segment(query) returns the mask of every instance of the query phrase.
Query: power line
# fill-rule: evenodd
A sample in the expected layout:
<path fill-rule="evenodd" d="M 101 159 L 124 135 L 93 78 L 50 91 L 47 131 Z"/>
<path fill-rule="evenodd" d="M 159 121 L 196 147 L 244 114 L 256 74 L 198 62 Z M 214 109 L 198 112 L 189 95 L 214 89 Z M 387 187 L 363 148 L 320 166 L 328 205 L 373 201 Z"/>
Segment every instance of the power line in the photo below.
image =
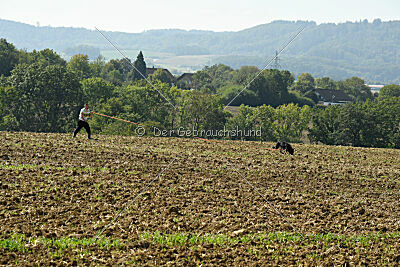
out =
<path fill-rule="evenodd" d="M 274 62 L 279 55 L 298 37 L 303 31 L 306 27 L 306 25 L 303 25 L 299 31 L 291 38 L 289 40 L 284 46 L 283 48 L 278 51 L 277 52 L 275 56 L 270 60 L 268 62 L 253 78 L 250 82 L 248 82 L 244 88 L 233 98 L 231 100 L 225 107 L 224 109 L 225 109 L 250 85 L 262 72 L 270 66 L 272 62 Z"/>

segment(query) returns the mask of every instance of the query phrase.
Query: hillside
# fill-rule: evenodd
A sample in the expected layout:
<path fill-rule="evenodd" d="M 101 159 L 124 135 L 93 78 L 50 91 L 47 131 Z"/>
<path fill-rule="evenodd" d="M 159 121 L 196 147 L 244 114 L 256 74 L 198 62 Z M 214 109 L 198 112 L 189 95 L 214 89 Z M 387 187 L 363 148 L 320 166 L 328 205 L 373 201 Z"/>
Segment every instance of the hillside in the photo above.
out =
<path fill-rule="evenodd" d="M 399 175 L 399 150 L 358 148 L 294 144 L 295 156 L 286 155 L 271 149 L 272 143 L 223 141 L 208 141 L 193 139 L 98 136 L 99 140 L 87 142 L 82 135 L 73 140 L 70 134 L 18 133 L 0 132 L 0 265 L 90 265 L 214 265 L 223 266 L 242 265 L 351 265 L 396 265 L 400 259 L 399 250 L 400 183 L 396 179 Z"/>
<path fill-rule="evenodd" d="M 343 79 L 353 76 L 358 76 L 370 82 L 400 83 L 400 21 L 384 22 L 376 20 L 370 24 L 366 21 L 354 23 L 350 22 L 338 24 L 323 24 L 317 25 L 313 22 L 303 22 L 276 21 L 236 32 L 189 31 L 172 29 L 168 30 L 152 30 L 140 33 L 106 32 L 109 37 L 123 49 L 136 51 L 141 50 L 155 56 L 148 58 L 148 62 L 165 67 L 169 67 L 178 71 L 199 69 L 206 65 L 218 63 L 224 63 L 236 68 L 245 65 L 256 65 L 263 68 L 266 61 L 274 55 L 275 50 L 279 50 L 286 41 L 303 25 L 307 26 L 306 30 L 284 53 L 281 57 L 281 66 L 295 73 L 310 72 L 316 77 L 327 76 L 337 79 Z M 100 49 L 109 56 L 120 56 L 111 52 L 112 48 L 97 31 L 82 28 L 44 27 L 36 27 L 31 25 L 4 20 L 0 20 L 0 36 L 15 44 L 18 48 L 35 49 L 51 48 L 61 52 L 80 45 L 89 45 Z M 201 56 L 202 60 L 193 59 L 193 63 L 188 63 L 186 58 L 181 56 Z"/>

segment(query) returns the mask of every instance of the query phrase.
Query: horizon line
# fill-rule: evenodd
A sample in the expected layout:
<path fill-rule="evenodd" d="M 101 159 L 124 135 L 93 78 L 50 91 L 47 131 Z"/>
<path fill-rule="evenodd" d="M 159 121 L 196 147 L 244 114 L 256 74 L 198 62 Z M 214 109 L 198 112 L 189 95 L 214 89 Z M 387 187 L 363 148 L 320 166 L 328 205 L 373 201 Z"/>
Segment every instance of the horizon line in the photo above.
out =
<path fill-rule="evenodd" d="M 256 27 L 269 24 L 281 22 L 294 23 L 304 23 L 315 24 L 316 26 L 328 24 L 333 24 L 337 25 L 351 23 L 355 24 L 356 23 L 362 23 L 367 20 L 368 24 L 373 24 L 375 20 L 380 20 L 381 23 L 400 22 L 400 19 L 387 20 L 383 20 L 379 18 L 375 18 L 375 19 L 371 21 L 367 19 L 362 19 L 352 21 L 348 20 L 344 22 L 324 22 L 318 23 L 313 20 L 307 20 L 297 19 L 299 20 L 279 19 L 273 20 L 269 22 L 259 24 L 238 30 L 223 30 L 219 31 L 202 29 L 193 29 L 171 28 L 161 28 L 145 29 L 139 32 L 134 32 L 114 30 L 108 30 L 103 28 L 102 30 L 106 32 L 122 33 L 133 34 L 139 34 L 152 31 L 163 31 L 174 30 L 190 32 L 191 31 L 212 32 L 216 33 L 231 32 L 238 32 L 247 30 Z M 41 26 L 40 23 L 37 25 L 25 22 L 13 20 L 0 18 L 0 21 L 5 21 L 14 23 L 18 23 L 28 25 L 37 28 L 62 28 L 79 29 L 83 29 L 93 31 L 97 31 L 94 26 L 92 30 L 90 27 L 80 26 L 55 26 L 49 25 Z"/>

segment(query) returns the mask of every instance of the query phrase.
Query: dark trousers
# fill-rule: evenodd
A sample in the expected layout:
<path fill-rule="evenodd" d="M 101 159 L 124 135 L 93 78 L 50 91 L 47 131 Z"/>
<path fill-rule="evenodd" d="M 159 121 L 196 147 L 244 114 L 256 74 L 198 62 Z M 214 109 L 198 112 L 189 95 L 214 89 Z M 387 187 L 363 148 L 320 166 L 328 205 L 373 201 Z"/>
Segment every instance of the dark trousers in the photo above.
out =
<path fill-rule="evenodd" d="M 79 131 L 83 128 L 85 128 L 86 132 L 88 133 L 88 137 L 89 139 L 91 138 L 91 134 L 90 127 L 88 123 L 89 122 L 81 121 L 83 120 L 78 120 L 78 125 L 74 132 L 74 137 L 76 136 Z"/>

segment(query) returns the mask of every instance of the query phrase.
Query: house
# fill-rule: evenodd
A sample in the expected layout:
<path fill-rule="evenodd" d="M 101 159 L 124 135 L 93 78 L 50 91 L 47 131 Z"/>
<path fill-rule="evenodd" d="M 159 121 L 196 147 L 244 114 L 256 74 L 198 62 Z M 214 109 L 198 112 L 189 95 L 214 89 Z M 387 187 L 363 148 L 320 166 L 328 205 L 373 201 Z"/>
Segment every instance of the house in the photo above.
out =
<path fill-rule="evenodd" d="M 315 93 L 317 96 L 320 102 L 322 102 L 324 106 L 333 105 L 340 105 L 348 103 L 353 102 L 353 99 L 343 91 L 342 90 L 322 89 L 315 89 Z"/>
<path fill-rule="evenodd" d="M 195 74 L 191 73 L 183 73 L 179 78 L 178 76 L 177 81 L 184 81 L 189 85 L 191 85 L 193 81 L 193 75 Z"/>
<path fill-rule="evenodd" d="M 182 89 L 193 89 L 193 73 L 183 73 L 182 75 L 177 78 L 177 86 Z"/>
<path fill-rule="evenodd" d="M 146 77 L 148 77 L 153 74 L 154 74 L 154 72 L 158 70 L 159 69 L 160 69 L 167 73 L 168 77 L 172 80 L 171 81 L 175 82 L 175 78 L 168 69 L 159 68 L 155 68 L 154 66 L 151 68 L 146 68 Z"/>

